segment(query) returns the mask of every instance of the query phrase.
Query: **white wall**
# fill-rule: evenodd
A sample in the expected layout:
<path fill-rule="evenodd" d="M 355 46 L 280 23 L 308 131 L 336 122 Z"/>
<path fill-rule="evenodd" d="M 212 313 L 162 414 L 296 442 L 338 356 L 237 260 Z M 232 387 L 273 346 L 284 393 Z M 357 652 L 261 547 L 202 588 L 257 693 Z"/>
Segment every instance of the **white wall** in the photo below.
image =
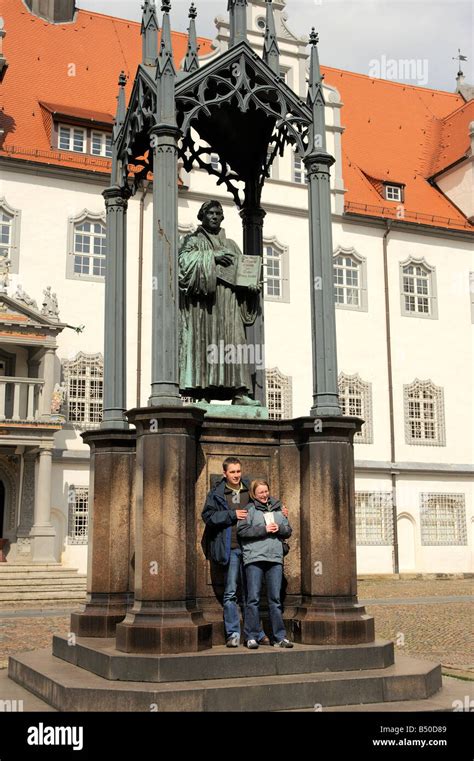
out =
<path fill-rule="evenodd" d="M 474 269 L 469 242 L 435 234 L 429 235 L 412 227 L 410 232 L 392 231 L 388 239 L 388 249 L 396 446 L 396 461 L 457 465 L 473 462 L 473 443 L 468 420 L 472 419 L 472 332 L 468 273 Z M 101 192 L 107 183 L 81 181 L 19 171 L 3 173 L 2 192 L 10 206 L 21 210 L 20 273 L 12 277 L 11 294 L 19 283 L 41 305 L 43 290 L 48 284 L 57 292 L 61 321 L 86 327 L 80 335 L 67 328 L 58 337 L 58 358 L 73 358 L 80 351 L 91 353 L 103 352 L 104 283 L 66 278 L 68 231 L 68 218 L 77 216 L 85 208 L 94 213 L 105 213 Z M 265 302 L 266 365 L 293 377 L 293 416 L 308 415 L 312 400 L 309 246 L 308 242 L 307 187 L 292 183 L 292 152 L 288 148 L 284 156 L 276 159 L 275 179 L 266 182 L 263 192 L 263 205 L 267 210 L 264 226 L 264 237 L 274 236 L 289 249 L 289 303 Z M 367 262 L 368 312 L 336 308 L 339 371 L 355 374 L 372 384 L 373 444 L 355 444 L 355 460 L 384 462 L 390 461 L 389 412 L 382 237 L 385 229 L 363 223 L 353 224 L 336 217 L 333 224 L 333 245 L 354 248 Z M 469 479 L 442 475 L 405 477 L 399 476 L 398 499 L 402 570 L 468 571 L 472 569 L 472 502 Z M 466 494 L 469 547 L 421 547 L 419 521 L 419 494 L 424 491 L 460 491 Z M 403 385 L 416 379 L 430 379 L 445 391 L 446 446 L 413 446 L 405 443 L 403 397 Z M 130 409 L 137 405 L 137 313 L 138 241 L 140 198 L 140 194 L 129 200 L 127 246 L 127 404 Z M 422 257 L 437 270 L 438 320 L 414 318 L 401 315 L 399 264 L 410 256 Z M 230 196 L 204 171 L 193 171 L 189 188 L 179 192 L 179 224 L 197 224 L 197 211 L 204 200 L 214 196 L 224 203 L 226 234 L 242 245 L 242 224 L 237 210 L 229 205 Z M 145 200 L 141 372 L 139 404 L 146 405 L 150 394 L 152 273 L 152 206 L 151 187 Z M 52 505 L 57 526 L 67 526 L 67 485 L 88 485 L 88 463 L 54 463 Z M 282 66 L 288 70 L 288 81 L 301 97 L 305 97 L 307 60 L 305 43 L 285 31 L 280 40 Z M 328 150 L 337 156 L 332 172 L 332 188 L 342 187 L 339 136 L 330 128 L 338 124 L 339 112 L 335 93 L 325 86 Z M 392 569 L 392 547 L 358 547 L 359 572 L 389 573 Z M 439 181 L 440 187 L 464 204 L 473 177 L 460 168 Z M 56 449 L 88 453 L 79 431 L 68 428 L 55 434 Z M 265 2 L 256 0 L 248 6 L 250 41 L 259 52 L 264 38 L 254 23 L 265 11 Z M 391 491 L 390 476 L 370 476 L 357 472 L 356 491 Z M 85 570 L 86 547 L 65 545 L 62 562 Z M 218 37 L 225 48 L 227 24 L 218 22 Z M 332 192 L 332 207 L 335 212 L 342 195 Z"/>

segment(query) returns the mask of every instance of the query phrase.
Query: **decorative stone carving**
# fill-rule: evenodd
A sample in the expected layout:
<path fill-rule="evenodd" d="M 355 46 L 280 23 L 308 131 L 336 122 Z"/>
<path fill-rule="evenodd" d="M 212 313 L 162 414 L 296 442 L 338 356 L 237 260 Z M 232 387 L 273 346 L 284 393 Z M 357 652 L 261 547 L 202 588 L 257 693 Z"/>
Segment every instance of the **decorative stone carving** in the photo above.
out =
<path fill-rule="evenodd" d="M 0 263 L 0 292 L 7 293 L 7 289 L 10 283 L 10 273 L 11 261 L 8 257 Z"/>
<path fill-rule="evenodd" d="M 31 555 L 31 540 L 27 537 L 18 537 L 16 541 L 17 556 L 25 557 Z"/>
<path fill-rule="evenodd" d="M 66 395 L 66 386 L 63 382 L 63 384 L 56 383 L 53 392 L 51 402 L 51 413 L 57 415 L 61 414 Z"/>
<path fill-rule="evenodd" d="M 18 284 L 17 289 L 13 297 L 15 300 L 23 303 L 37 311 L 38 311 L 38 307 L 37 302 L 33 299 L 25 292 L 20 284 Z"/>
<path fill-rule="evenodd" d="M 5 504 L 7 511 L 7 518 L 6 525 L 7 531 L 14 531 L 16 525 L 18 484 L 19 461 L 18 457 L 13 455 L 9 456 L 4 455 L 0 457 L 0 479 L 4 482 L 5 488 Z"/>
<path fill-rule="evenodd" d="M 46 290 L 44 292 L 42 308 L 41 313 L 51 319 L 58 320 L 59 318 L 59 314 L 57 298 L 56 293 L 51 292 L 51 286 L 47 286 Z"/>
<path fill-rule="evenodd" d="M 17 535 L 18 537 L 22 536 L 24 543 L 26 539 L 28 543 L 28 552 L 29 550 L 29 540 L 28 536 L 34 521 L 35 476 L 35 464 L 36 454 L 25 453 L 24 458 L 22 501 L 20 515 L 20 525 L 18 526 Z"/>

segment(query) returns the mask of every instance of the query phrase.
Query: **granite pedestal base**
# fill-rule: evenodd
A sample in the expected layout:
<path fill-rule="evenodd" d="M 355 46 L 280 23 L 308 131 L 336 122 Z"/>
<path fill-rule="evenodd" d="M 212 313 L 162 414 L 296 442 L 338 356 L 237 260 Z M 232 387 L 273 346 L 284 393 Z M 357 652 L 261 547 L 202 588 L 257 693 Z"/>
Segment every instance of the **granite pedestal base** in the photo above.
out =
<path fill-rule="evenodd" d="M 133 581 L 132 562 L 134 550 L 135 472 L 135 431 L 105 430 L 85 432 L 82 436 L 91 449 L 90 507 L 88 561 L 87 600 L 83 609 L 71 614 L 71 631 L 80 636 L 97 637 L 109 637 L 114 635 L 116 624 L 123 620 L 133 600 Z"/>

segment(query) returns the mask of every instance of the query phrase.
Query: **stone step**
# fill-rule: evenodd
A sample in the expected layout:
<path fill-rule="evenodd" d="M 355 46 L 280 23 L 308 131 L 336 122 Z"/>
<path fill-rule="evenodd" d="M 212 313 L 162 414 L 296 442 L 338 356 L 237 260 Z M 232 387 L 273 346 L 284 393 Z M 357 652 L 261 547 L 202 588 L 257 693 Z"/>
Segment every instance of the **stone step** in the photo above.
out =
<path fill-rule="evenodd" d="M 404 657 L 400 658 L 397 663 L 384 669 L 333 673 L 285 674 L 255 677 L 210 679 L 205 681 L 189 681 L 161 683 L 110 681 L 53 656 L 48 648 L 21 654 L 9 658 L 9 677 L 60 711 L 212 711 L 273 711 L 306 708 L 317 705 L 324 707 L 354 704 L 374 704 L 404 700 L 423 700 L 431 696 L 441 688 L 441 669 L 439 665 Z M 273 652 L 274 656 L 285 656 L 284 652 Z M 250 657 L 256 653 L 248 652 Z"/>
<path fill-rule="evenodd" d="M 65 600 L 63 599 L 85 600 L 86 596 L 86 589 L 82 590 L 75 587 L 69 589 L 62 587 L 48 587 L 47 589 L 29 590 L 27 591 L 17 590 L 9 592 L 0 592 L 0 602 L 23 601 L 33 600 L 50 601 Z"/>
<path fill-rule="evenodd" d="M 466 703 L 465 697 L 466 691 L 465 683 L 455 679 L 443 677 L 442 682 L 442 688 L 432 696 L 424 700 L 393 701 L 388 703 L 376 703 L 359 705 L 333 706 L 324 708 L 325 713 L 339 712 L 378 713 L 383 712 L 387 713 L 414 712 L 443 712 L 452 711 L 462 703 Z M 9 678 L 5 668 L 0 673 L 0 700 L 7 698 L 11 700 L 21 701 L 21 707 L 24 713 L 37 711 L 44 712 L 56 712 L 55 708 Z M 314 706 L 310 708 L 292 709 L 283 712 L 287 713 L 308 712 L 315 712 Z"/>
<path fill-rule="evenodd" d="M 4 573 L 23 571 L 21 572 L 51 571 L 57 571 L 69 573 L 76 573 L 78 569 L 74 568 L 65 567 L 58 563 L 43 564 L 39 563 L 38 564 L 28 563 L 11 563 L 7 562 L 5 563 L 0 563 L 0 576 Z"/>
<path fill-rule="evenodd" d="M 39 578 L 48 577 L 63 578 L 61 577 L 70 578 L 68 577 L 87 578 L 86 574 L 79 574 L 77 571 L 69 569 L 36 569 L 29 570 L 25 568 L 17 569 L 12 568 L 0 574 L 0 584 L 5 579 Z"/>
<path fill-rule="evenodd" d="M 393 643 L 384 641 L 352 646 L 306 646 L 296 644 L 292 650 L 281 650 L 266 646 L 252 652 L 242 647 L 234 649 L 218 646 L 196 653 L 185 653 L 177 655 L 148 655 L 124 653 L 115 649 L 115 638 L 94 638 L 76 637 L 72 647 L 70 639 L 62 635 L 53 635 L 53 655 L 109 680 L 163 682 L 174 682 L 247 677 L 275 676 L 285 674 L 299 674 L 332 671 L 352 671 L 382 669 L 394 664 Z"/>
<path fill-rule="evenodd" d="M 39 576 L 26 576 L 14 579 L 9 577 L 5 578 L 0 578 L 0 589 L 3 589 L 14 586 L 19 588 L 31 586 L 37 586 L 53 584 L 55 585 L 72 584 L 83 587 L 85 587 L 87 580 L 85 577 L 71 576 L 45 575 Z"/>
<path fill-rule="evenodd" d="M 373 713 L 384 712 L 396 713 L 405 712 L 436 712 L 467 711 L 470 697 L 465 695 L 472 690 L 466 686 L 466 682 L 444 676 L 442 680 L 442 688 L 432 696 L 422 700 L 415 700 L 395 701 L 383 703 L 374 703 L 369 706 L 361 704 L 325 707 L 324 712 L 344 712 L 348 713 L 369 711 Z M 303 712 L 315 712 L 314 706 L 310 708 L 294 709 L 290 713 Z"/>

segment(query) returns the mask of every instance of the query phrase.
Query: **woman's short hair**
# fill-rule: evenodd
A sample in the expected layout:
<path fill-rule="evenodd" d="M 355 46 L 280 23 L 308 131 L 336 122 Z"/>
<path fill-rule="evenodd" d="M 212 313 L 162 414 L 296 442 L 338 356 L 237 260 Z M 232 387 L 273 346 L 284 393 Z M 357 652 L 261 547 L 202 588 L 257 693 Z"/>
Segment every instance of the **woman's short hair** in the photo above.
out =
<path fill-rule="evenodd" d="M 258 486 L 266 486 L 270 492 L 270 487 L 268 481 L 267 481 L 263 479 L 253 479 L 250 485 L 249 492 L 251 499 L 256 499 L 255 491 Z"/>
<path fill-rule="evenodd" d="M 212 199 L 203 203 L 199 210 L 197 217 L 200 222 L 204 218 L 204 214 L 212 208 L 218 207 L 223 214 L 223 208 L 221 203 L 218 200 Z"/>

